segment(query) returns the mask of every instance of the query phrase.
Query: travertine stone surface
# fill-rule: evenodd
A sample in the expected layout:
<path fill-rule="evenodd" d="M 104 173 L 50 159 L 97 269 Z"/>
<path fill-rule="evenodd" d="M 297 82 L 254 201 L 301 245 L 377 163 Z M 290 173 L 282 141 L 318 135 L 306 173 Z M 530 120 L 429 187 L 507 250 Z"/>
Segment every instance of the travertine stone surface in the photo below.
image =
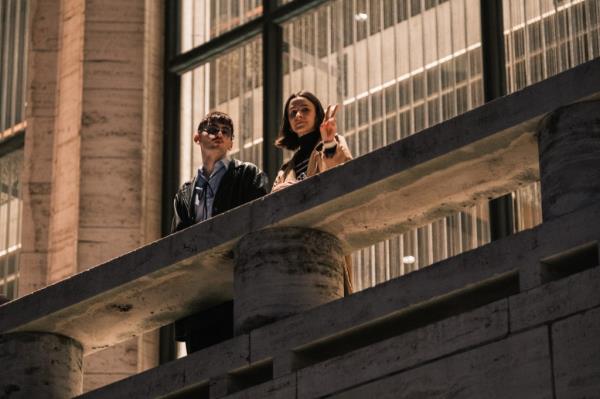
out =
<path fill-rule="evenodd" d="M 388 226 L 379 232 L 387 237 L 401 227 L 393 212 L 378 206 L 380 200 L 402 202 L 408 212 L 413 203 L 402 200 L 403 193 L 385 181 L 428 180 L 437 167 L 462 164 L 467 158 L 475 162 L 479 142 L 485 141 L 489 148 L 501 148 L 512 139 L 532 136 L 539 117 L 560 106 L 592 96 L 600 90 L 600 60 L 595 60 L 433 127 L 300 183 L 199 224 L 25 297 L 0 308 L 0 331 L 22 330 L 51 331 L 74 337 L 90 351 L 165 324 L 189 314 L 231 299 L 233 262 L 230 252 L 240 238 L 250 232 L 274 226 L 294 225 L 317 229 L 326 227 L 352 249 L 367 245 L 378 236 L 375 224 L 357 229 L 361 221 L 372 220 L 370 209 L 378 208 L 379 216 Z M 377 308 L 357 305 L 368 316 L 374 318 L 493 277 L 519 268 L 519 282 L 528 281 L 525 290 L 539 285 L 538 271 L 528 262 L 538 262 L 540 257 L 553 255 L 552 250 L 567 240 L 579 245 L 589 241 L 593 230 L 598 237 L 596 225 L 588 222 L 599 220 L 598 207 L 571 213 L 566 220 L 559 219 L 519 234 L 518 238 L 491 244 L 453 260 L 427 268 L 397 283 L 392 282 L 371 296 L 382 305 Z M 315 324 L 305 331 L 301 323 L 286 325 L 304 332 L 311 339 L 316 328 L 331 333 L 351 327 L 359 317 L 343 313 L 345 305 L 326 310 L 335 312 L 338 320 L 328 324 L 325 313 L 315 312 Z M 469 199 L 461 187 L 453 187 L 452 195 L 461 195 L 461 201 Z M 387 301 L 391 289 L 399 289 L 403 296 Z M 486 176 L 486 182 L 497 181 L 498 168 Z M 436 196 L 429 209 L 439 209 L 442 196 Z M 272 353 L 268 346 L 255 350 L 260 362 L 262 353 Z M 285 338 L 285 332 L 277 331 L 273 343 Z M 130 305 L 132 312 L 121 313 L 119 305 Z M 493 157 L 498 161 L 511 162 L 496 153 Z M 336 223 L 329 223 L 327 219 L 335 214 Z M 570 222 L 575 214 L 582 223 Z M 479 168 L 477 163 L 467 162 L 471 168 Z M 347 305 L 356 306 L 351 296 Z M 561 92 L 560 97 L 547 95 Z M 461 134 L 450 134 L 456 128 Z"/>
<path fill-rule="evenodd" d="M 555 323 L 552 327 L 552 337 L 554 360 L 554 374 L 557 399 L 594 398 L 600 394 L 600 307 Z"/>
<path fill-rule="evenodd" d="M 275 379 L 256 386 L 225 397 L 225 399 L 253 399 L 257 398 L 270 399 L 291 399 L 296 398 L 296 378 L 294 374 Z"/>
<path fill-rule="evenodd" d="M 34 398 L 55 399 L 70 398 L 82 392 L 82 347 L 78 342 L 66 337 L 58 335 L 41 333 L 17 333 L 13 334 L 0 335 L 0 394 L 1 398 L 20 399 L 30 399 Z"/>
<path fill-rule="evenodd" d="M 596 267 L 554 282 L 549 283 L 533 290 L 511 297 L 509 301 L 511 320 L 511 331 L 517 331 L 548 322 L 559 318 L 564 317 L 596 307 L 600 305 L 600 267 Z"/>
<path fill-rule="evenodd" d="M 228 372 L 248 365 L 249 349 L 249 335 L 242 335 L 194 353 L 176 361 L 168 363 L 115 383 L 87 393 L 81 396 L 80 399 L 94 399 L 123 397 L 130 399 L 142 399 L 160 397 L 174 392 L 186 390 L 207 382 L 211 378 L 223 376 Z"/>
<path fill-rule="evenodd" d="M 234 286 L 234 330 L 238 333 L 245 333 L 255 328 L 331 301 L 343 297 L 343 276 L 344 260 L 341 242 L 330 234 L 315 230 L 303 228 L 288 227 L 284 228 L 273 228 L 250 233 L 241 239 L 235 249 Z"/>
<path fill-rule="evenodd" d="M 600 201 L 600 100 L 578 103 L 560 108 L 549 115 L 542 121 L 539 131 L 539 146 L 541 187 L 542 193 L 542 211 L 544 220 L 548 220 Z"/>
<path fill-rule="evenodd" d="M 312 398 L 324 396 L 329 394 L 428 362 L 467 348 L 478 346 L 505 337 L 508 333 L 508 307 L 506 299 L 457 316 L 456 316 L 408 333 L 391 338 L 302 370 L 298 371 L 298 398 Z"/>
<path fill-rule="evenodd" d="M 164 1 L 76 0 L 36 0 L 31 2 L 31 32 L 29 46 L 27 129 L 25 152 L 23 227 L 23 248 L 20 265 L 20 295 L 26 294 L 129 251 L 160 237 L 160 220 L 162 141 L 162 92 Z M 88 357 L 85 362 L 86 373 L 85 390 L 140 371 L 157 363 L 156 334 L 152 333 L 108 351 L 96 366 Z M 149 352 L 139 348 L 150 347 Z"/>
<path fill-rule="evenodd" d="M 52 172 L 53 168 L 52 164 L 55 117 L 59 29 L 59 8 L 54 0 L 36 0 L 30 2 L 30 32 L 28 45 L 27 98 L 26 116 L 27 122 L 27 133 L 25 137 L 22 189 L 23 202 L 22 215 L 22 243 L 19 270 L 19 295 L 24 295 L 46 286 L 48 259 L 48 250 Z"/>
<path fill-rule="evenodd" d="M 552 399 L 551 365 L 549 350 L 548 329 L 544 327 L 513 336 L 501 341 L 433 362 L 418 368 L 390 376 L 332 396 L 334 398 L 376 398 L 380 399 L 395 398 L 467 398 L 478 399 L 482 398 L 509 399 L 519 398 L 538 399 Z M 322 383 L 316 380 L 315 384 Z"/>

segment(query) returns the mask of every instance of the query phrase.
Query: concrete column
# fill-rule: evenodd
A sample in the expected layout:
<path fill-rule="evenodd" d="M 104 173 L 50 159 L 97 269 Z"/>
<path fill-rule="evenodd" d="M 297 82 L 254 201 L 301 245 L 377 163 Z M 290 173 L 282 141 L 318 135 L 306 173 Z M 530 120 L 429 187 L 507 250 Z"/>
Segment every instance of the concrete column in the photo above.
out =
<path fill-rule="evenodd" d="M 558 109 L 549 115 L 541 122 L 539 130 L 539 148 L 543 219 L 547 221 L 600 201 L 600 101 L 589 101 L 575 104 Z"/>
<path fill-rule="evenodd" d="M 73 397 L 82 393 L 82 346 L 76 341 L 68 337 L 46 333 L 27 333 L 0 334 L 0 396 L 13 399 L 26 398 L 55 398 L 60 399 Z"/>
<path fill-rule="evenodd" d="M 268 323 L 306 310 L 339 298 L 343 297 L 343 274 L 344 258 L 341 243 L 336 237 L 321 231 L 303 228 L 286 227 L 263 230 L 249 234 L 240 240 L 235 251 L 234 292 L 234 324 L 235 334 L 241 334 Z"/>
<path fill-rule="evenodd" d="M 53 160 L 54 131 L 56 111 L 57 69 L 59 46 L 60 9 L 54 0 L 32 0 L 29 4 L 29 24 L 27 76 L 27 105 L 25 109 L 27 124 L 24 148 L 24 159 L 22 179 L 22 238 L 19 269 L 19 295 L 23 296 L 45 286 L 47 281 L 50 212 Z"/>
<path fill-rule="evenodd" d="M 143 0 L 32 0 L 30 4 L 27 127 L 23 184 L 23 237 L 20 266 L 20 296 L 137 248 L 160 237 L 162 138 L 162 104 L 164 13 L 165 1 Z M 87 391 L 140 372 L 158 363 L 157 334 L 150 334 L 86 357 L 84 387 Z"/>

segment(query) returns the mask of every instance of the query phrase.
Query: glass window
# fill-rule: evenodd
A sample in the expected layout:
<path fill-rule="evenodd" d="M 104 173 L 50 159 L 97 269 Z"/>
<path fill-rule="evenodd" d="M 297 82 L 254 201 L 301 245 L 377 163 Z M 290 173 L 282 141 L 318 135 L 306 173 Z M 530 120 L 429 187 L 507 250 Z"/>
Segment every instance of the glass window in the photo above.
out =
<path fill-rule="evenodd" d="M 185 52 L 206 42 L 230 30 L 262 15 L 262 0 L 179 0 L 181 9 L 180 36 L 181 34 L 181 52 Z"/>
<path fill-rule="evenodd" d="M 295 68 L 284 68 L 284 101 L 291 92 L 306 90 L 314 92 L 324 104 L 335 103 L 343 105 L 338 112 L 338 128 L 346 138 L 355 157 L 368 152 L 482 104 L 483 100 L 479 0 L 422 1 L 418 0 L 359 0 L 353 1 L 335 0 L 284 23 L 284 65 L 295 65 Z M 361 289 L 427 265 L 489 241 L 487 202 L 464 212 L 362 250 L 353 255 L 356 288 Z M 312 51 L 316 41 L 320 51 Z"/>
<path fill-rule="evenodd" d="M 27 8 L 28 2 L 24 0 L 0 2 L 0 139 L 5 138 L 9 135 L 24 128 L 25 79 L 27 47 Z"/>
<path fill-rule="evenodd" d="M 508 91 L 513 92 L 577 65 L 600 56 L 600 0 L 566 0 L 562 1 L 548 0 L 531 1 L 527 0 L 503 0 L 504 13 L 503 18 L 506 42 L 505 51 L 506 56 Z"/>
<path fill-rule="evenodd" d="M 22 169 L 23 155 L 23 151 L 19 150 L 0 157 L 0 293 L 10 299 L 14 299 L 18 294 L 18 272 L 19 256 L 21 245 L 21 222 L 22 202 L 21 197 L 20 174 Z"/>
<path fill-rule="evenodd" d="M 559 1 L 549 0 L 532 1 L 524 0 L 503 0 L 504 15 L 503 14 L 507 79 L 507 92 L 513 92 L 540 81 L 582 63 L 600 56 L 600 0 L 563 0 Z M 518 232 L 541 223 L 540 195 L 540 186 L 538 182 L 512 193 L 515 217 L 515 228 Z"/>
<path fill-rule="evenodd" d="M 261 167 L 262 161 L 262 137 L 263 133 L 262 116 L 263 105 L 262 49 L 262 39 L 256 38 L 182 75 L 181 84 L 181 123 L 180 140 L 181 146 L 180 169 L 180 182 L 188 181 L 196 172 L 202 161 L 199 147 L 192 142 L 192 137 L 199 123 L 208 112 L 216 110 L 229 114 L 233 118 L 235 139 L 230 155 L 243 161 L 249 161 Z"/>

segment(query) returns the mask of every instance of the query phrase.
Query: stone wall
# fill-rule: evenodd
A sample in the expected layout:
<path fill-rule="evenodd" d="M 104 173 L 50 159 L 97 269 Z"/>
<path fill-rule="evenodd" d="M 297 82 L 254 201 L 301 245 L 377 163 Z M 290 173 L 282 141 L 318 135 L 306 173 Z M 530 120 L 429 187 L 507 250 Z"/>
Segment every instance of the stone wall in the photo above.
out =
<path fill-rule="evenodd" d="M 20 295 L 24 295 L 160 238 L 160 214 L 162 158 L 162 87 L 164 2 L 147 0 L 125 1 L 65 0 L 36 0 L 31 2 L 28 99 L 25 153 L 23 224 L 23 246 L 20 269 Z M 141 371 L 157 363 L 157 335 L 153 333 L 108 350 L 98 361 L 85 358 L 85 389 L 90 389 Z"/>
<path fill-rule="evenodd" d="M 375 397 L 443 398 L 448 397 L 475 398 L 556 398 L 595 397 L 600 390 L 600 280 L 599 253 L 600 231 L 595 227 L 600 219 L 600 207 L 596 204 L 516 235 L 490 244 L 364 291 L 254 330 L 181 359 L 84 395 L 87 399 L 125 396 L 130 398 L 169 397 L 233 398 L 305 398 L 328 397 L 356 398 Z"/>

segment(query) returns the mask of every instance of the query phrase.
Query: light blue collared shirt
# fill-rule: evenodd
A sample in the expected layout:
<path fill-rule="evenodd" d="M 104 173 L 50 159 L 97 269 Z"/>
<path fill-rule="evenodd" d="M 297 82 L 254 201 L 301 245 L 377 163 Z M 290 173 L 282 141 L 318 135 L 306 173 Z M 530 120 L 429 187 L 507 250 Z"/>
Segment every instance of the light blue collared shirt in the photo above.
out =
<path fill-rule="evenodd" d="M 206 178 L 202 168 L 198 168 L 196 182 L 194 190 L 195 192 L 195 197 L 194 202 L 196 214 L 195 219 L 196 222 L 200 222 L 212 217 L 213 209 L 214 199 L 223 177 L 229 165 L 230 161 L 226 156 L 224 158 L 216 162 L 212 173 L 208 179 Z"/>

